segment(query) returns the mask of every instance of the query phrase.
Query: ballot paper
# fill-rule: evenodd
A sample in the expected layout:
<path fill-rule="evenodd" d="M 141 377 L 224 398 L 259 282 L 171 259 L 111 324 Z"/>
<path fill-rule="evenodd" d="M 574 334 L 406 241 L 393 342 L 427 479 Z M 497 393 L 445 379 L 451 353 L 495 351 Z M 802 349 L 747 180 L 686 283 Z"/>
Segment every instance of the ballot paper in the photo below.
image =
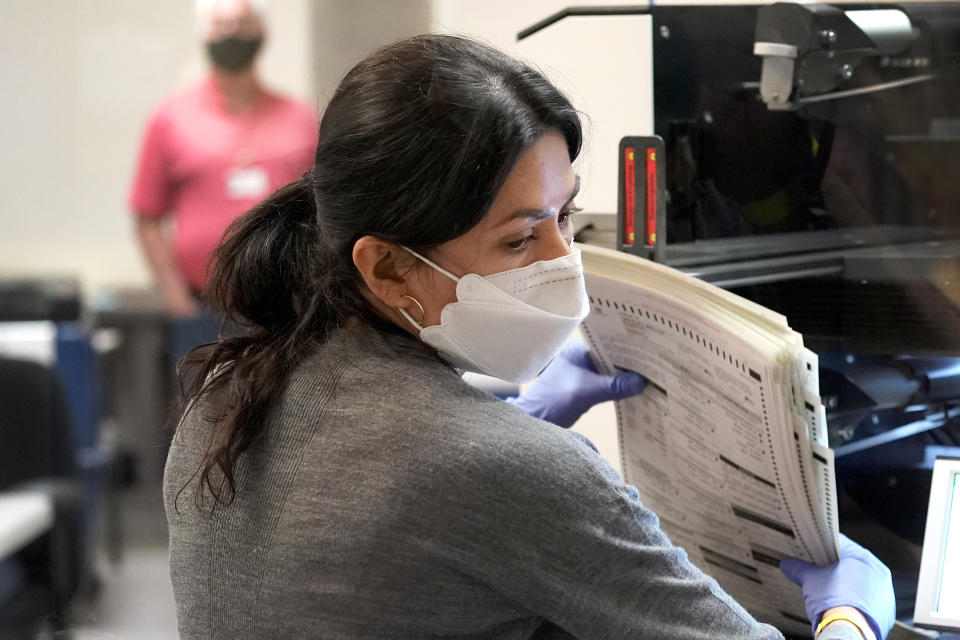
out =
<path fill-rule="evenodd" d="M 674 543 L 686 550 L 692 562 L 709 574 L 755 617 L 791 634 L 810 634 L 801 591 L 778 570 L 783 557 L 797 557 L 819 565 L 836 562 L 838 536 L 833 455 L 826 442 L 825 413 L 819 398 L 817 356 L 803 347 L 802 336 L 788 327 L 784 316 L 680 272 L 632 255 L 581 245 L 591 312 L 582 326 L 598 368 L 607 374 L 633 370 L 649 380 L 643 394 L 616 402 L 622 469 L 626 480 L 637 488 L 642 502 L 660 517 L 661 527 Z"/>

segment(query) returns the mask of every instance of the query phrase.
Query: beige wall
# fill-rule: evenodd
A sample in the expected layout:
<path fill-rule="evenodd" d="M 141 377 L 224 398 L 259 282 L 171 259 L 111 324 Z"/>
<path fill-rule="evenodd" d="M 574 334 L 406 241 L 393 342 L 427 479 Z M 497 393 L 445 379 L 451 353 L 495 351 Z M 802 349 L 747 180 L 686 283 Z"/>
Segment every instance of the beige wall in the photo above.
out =
<path fill-rule="evenodd" d="M 402 38 L 431 31 L 432 0 L 322 0 L 314 3 L 313 24 L 313 74 L 316 82 L 317 94 L 321 104 L 328 102 L 341 77 L 358 61 L 375 48 Z"/>
<path fill-rule="evenodd" d="M 649 3 L 643 0 L 637 2 L 610 0 L 434 0 L 434 29 L 438 31 L 459 33 L 480 38 L 505 50 L 516 50 L 516 36 L 517 32 L 567 7 L 573 6 L 584 7 L 593 5 L 606 6 L 621 4 L 635 6 L 643 6 Z M 578 50 L 577 43 L 571 43 L 571 50 Z"/>

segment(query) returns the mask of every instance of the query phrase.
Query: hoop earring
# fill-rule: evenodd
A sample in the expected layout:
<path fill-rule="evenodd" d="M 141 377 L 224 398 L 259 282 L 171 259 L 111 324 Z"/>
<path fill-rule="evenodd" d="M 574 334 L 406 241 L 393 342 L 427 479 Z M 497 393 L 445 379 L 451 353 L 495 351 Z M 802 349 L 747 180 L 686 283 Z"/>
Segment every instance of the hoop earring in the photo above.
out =
<path fill-rule="evenodd" d="M 416 299 L 409 295 L 404 294 L 403 297 L 407 298 L 413 302 L 419 309 L 421 313 L 421 319 L 420 323 L 422 324 L 425 319 L 425 311 L 423 307 L 420 302 Z"/>

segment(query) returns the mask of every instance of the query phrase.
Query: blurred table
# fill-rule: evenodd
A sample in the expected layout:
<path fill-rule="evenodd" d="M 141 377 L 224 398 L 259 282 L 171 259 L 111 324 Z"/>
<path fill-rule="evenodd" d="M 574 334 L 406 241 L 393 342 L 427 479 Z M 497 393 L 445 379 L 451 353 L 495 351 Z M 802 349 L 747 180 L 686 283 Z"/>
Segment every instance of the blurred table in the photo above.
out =
<path fill-rule="evenodd" d="M 169 321 L 160 292 L 153 289 L 133 289 L 102 290 L 93 295 L 88 309 L 102 368 L 105 423 L 103 431 L 111 433 L 118 459 L 114 479 L 117 488 L 124 488 L 114 493 L 112 502 L 105 505 L 107 546 L 111 558 L 115 561 L 121 560 L 123 547 L 129 541 L 154 542 L 166 539 L 166 524 L 160 489 L 166 453 L 175 424 L 174 411 L 178 390 L 171 356 L 166 346 Z"/>

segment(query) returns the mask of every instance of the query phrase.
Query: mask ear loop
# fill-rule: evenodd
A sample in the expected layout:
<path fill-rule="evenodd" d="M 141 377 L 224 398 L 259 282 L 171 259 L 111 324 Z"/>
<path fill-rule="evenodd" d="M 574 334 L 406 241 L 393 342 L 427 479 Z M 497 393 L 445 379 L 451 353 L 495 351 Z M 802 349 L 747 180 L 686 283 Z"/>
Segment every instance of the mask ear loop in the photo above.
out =
<path fill-rule="evenodd" d="M 428 259 L 416 252 L 403 245 L 398 245 L 403 249 L 428 265 L 437 271 L 446 276 L 455 282 L 459 282 L 460 278 L 454 275 Z M 398 312 L 419 331 L 423 331 L 423 326 L 415 321 L 405 309 L 398 307 Z M 407 295 L 403 295 L 407 298 L 414 302 L 421 312 L 422 318 L 425 321 L 425 312 L 423 306 L 414 297 Z"/>
<path fill-rule="evenodd" d="M 405 250 L 431 267 L 442 274 L 446 276 L 455 282 L 459 282 L 460 278 L 421 255 L 405 246 L 399 245 Z"/>
<path fill-rule="evenodd" d="M 397 309 L 402 316 L 415 327 L 418 331 L 422 331 L 423 329 L 422 325 L 416 322 L 404 308 L 398 307 Z M 425 320 L 425 310 L 419 301 L 411 296 L 404 294 L 403 297 L 407 298 L 413 302 L 419 309 L 421 313 L 422 320 Z"/>

